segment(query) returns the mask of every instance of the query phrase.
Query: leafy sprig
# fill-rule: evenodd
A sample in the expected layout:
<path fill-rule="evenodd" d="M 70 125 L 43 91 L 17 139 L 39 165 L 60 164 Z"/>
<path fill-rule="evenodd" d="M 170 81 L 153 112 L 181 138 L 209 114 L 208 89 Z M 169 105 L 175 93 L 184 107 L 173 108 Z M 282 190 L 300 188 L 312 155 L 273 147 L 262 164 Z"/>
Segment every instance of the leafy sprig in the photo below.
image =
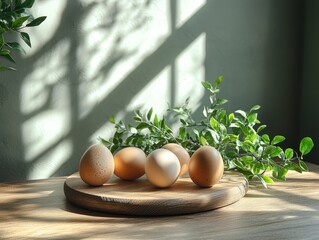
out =
<path fill-rule="evenodd" d="M 220 77 L 212 84 L 206 81 L 202 82 L 203 87 L 210 93 L 209 99 L 211 105 L 203 107 L 202 119 L 196 122 L 192 117 L 192 110 L 188 107 L 189 101 L 189 97 L 182 106 L 168 109 L 168 114 L 159 120 L 158 114 L 154 114 L 152 107 L 144 116 L 138 109 L 133 118 L 135 125 L 126 126 L 123 121 L 115 122 L 114 118 L 109 119 L 111 123 L 115 124 L 115 134 L 108 140 L 100 138 L 103 143 L 114 153 L 120 149 L 127 146 L 136 146 L 148 153 L 158 148 L 167 143 L 177 143 L 181 145 L 191 154 L 201 146 L 206 145 L 214 146 L 222 155 L 226 169 L 241 172 L 249 180 L 257 178 L 266 187 L 274 182 L 274 179 L 286 181 L 286 175 L 289 170 L 293 170 L 301 173 L 308 170 L 307 164 L 303 161 L 303 157 L 311 151 L 314 145 L 313 141 L 310 137 L 306 137 L 301 140 L 299 146 L 299 153 L 291 148 L 284 149 L 278 145 L 285 140 L 285 136 L 277 135 L 271 138 L 268 134 L 263 133 L 266 126 L 262 124 L 258 119 L 258 115 L 259 105 L 255 105 L 248 111 L 239 110 L 229 113 L 222 106 L 229 101 L 218 97 L 219 87 L 224 78 Z M 173 114 L 174 119 L 180 123 L 178 131 L 175 134 L 165 121 Z"/>
<path fill-rule="evenodd" d="M 46 18 L 46 16 L 42 16 L 34 19 L 32 15 L 28 11 L 34 4 L 35 0 L 0 0 L 0 58 L 4 58 L 13 63 L 16 63 L 11 53 L 13 51 L 19 51 L 25 54 L 25 51 L 21 45 L 17 42 L 9 42 L 5 39 L 7 35 L 13 33 L 18 34 L 23 41 L 31 48 L 31 42 L 30 37 L 28 33 L 23 31 L 25 28 L 39 26 Z M 0 66 L 0 71 L 12 70 L 16 70 L 15 68 L 6 66 Z"/>

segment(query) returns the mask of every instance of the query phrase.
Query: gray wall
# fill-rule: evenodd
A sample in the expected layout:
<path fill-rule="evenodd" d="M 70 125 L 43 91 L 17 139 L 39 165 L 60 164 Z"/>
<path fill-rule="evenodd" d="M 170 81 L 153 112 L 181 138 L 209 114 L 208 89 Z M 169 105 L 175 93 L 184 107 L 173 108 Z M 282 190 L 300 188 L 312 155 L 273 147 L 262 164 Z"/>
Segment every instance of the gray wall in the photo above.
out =
<path fill-rule="evenodd" d="M 143 110 L 153 105 L 161 114 L 165 112 L 166 102 L 177 106 L 190 94 L 196 116 L 202 112 L 200 105 L 208 102 L 200 84 L 202 80 L 214 80 L 220 75 L 225 76 L 220 93 L 230 101 L 228 105 L 229 110 L 241 109 L 246 110 L 256 104 L 261 105 L 260 120 L 267 124 L 270 135 L 281 134 L 288 138 L 287 146 L 296 147 L 303 133 L 314 137 L 314 131 L 306 127 L 310 120 L 309 111 L 303 112 L 308 118 L 299 118 L 300 97 L 304 96 L 302 104 L 308 106 L 312 100 L 307 93 L 315 90 L 311 85 L 313 76 L 318 76 L 317 72 L 310 76 L 303 74 L 307 80 L 300 96 L 303 31 L 303 2 L 295 0 L 258 0 L 160 1 L 106 1 L 101 3 L 92 1 L 39 1 L 34 11 L 36 15 L 48 15 L 47 21 L 30 35 L 35 44 L 26 56 L 18 56 L 17 72 L 8 72 L 0 74 L 0 181 L 30 179 L 71 174 L 77 170 L 80 157 L 87 147 L 99 136 L 109 137 L 113 129 L 105 121 L 112 115 L 128 120 L 132 109 L 140 105 Z M 312 41 L 312 28 L 307 30 L 307 41 Z M 305 56 L 305 62 L 312 61 Z M 307 65 L 304 69 L 312 68 Z"/>

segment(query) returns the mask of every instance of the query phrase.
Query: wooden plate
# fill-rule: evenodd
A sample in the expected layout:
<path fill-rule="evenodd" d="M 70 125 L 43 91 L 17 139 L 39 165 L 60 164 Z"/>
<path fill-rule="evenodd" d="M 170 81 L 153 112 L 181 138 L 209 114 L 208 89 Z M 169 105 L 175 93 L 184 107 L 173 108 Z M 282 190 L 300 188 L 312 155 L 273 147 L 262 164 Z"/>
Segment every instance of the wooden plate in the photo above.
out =
<path fill-rule="evenodd" d="M 114 177 L 108 182 L 102 186 L 98 187 L 93 187 L 89 186 L 82 181 L 77 172 L 67 178 L 64 184 L 64 192 L 66 197 L 70 202 L 83 208 L 116 214 L 135 215 L 151 215 L 155 216 L 164 215 L 176 215 L 200 212 L 214 209 L 226 206 L 240 200 L 246 193 L 248 189 L 248 183 L 244 177 L 239 173 L 233 172 L 226 172 L 219 183 L 210 188 L 201 188 L 197 186 L 187 177 L 178 179 L 171 187 L 162 189 L 152 186 L 147 179 L 143 178 L 133 181 L 124 181 Z"/>

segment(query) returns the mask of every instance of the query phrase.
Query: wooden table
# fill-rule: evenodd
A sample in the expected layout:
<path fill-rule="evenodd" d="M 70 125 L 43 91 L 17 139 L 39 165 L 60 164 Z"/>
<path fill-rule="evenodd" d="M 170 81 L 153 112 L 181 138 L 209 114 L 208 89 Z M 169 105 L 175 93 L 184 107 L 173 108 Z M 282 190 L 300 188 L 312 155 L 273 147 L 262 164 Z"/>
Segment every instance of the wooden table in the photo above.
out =
<path fill-rule="evenodd" d="M 63 191 L 63 184 L 65 180 L 64 177 L 14 183 L 0 183 L 0 239 L 132 239 L 247 239 L 319 239 L 319 166 L 310 164 L 310 172 L 301 174 L 290 172 L 286 182 L 280 182 L 266 189 L 257 184 L 252 184 L 246 196 L 235 204 L 215 210 L 202 213 L 167 217 L 135 217 L 110 215 L 86 210 L 76 207 L 66 201 Z"/>

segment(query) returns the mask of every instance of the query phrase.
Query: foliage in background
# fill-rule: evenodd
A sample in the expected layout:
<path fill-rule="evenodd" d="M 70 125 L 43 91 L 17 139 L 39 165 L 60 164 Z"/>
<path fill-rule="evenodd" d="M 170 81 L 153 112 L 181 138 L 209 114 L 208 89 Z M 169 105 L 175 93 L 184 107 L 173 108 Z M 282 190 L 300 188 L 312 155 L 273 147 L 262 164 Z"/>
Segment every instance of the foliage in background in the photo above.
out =
<path fill-rule="evenodd" d="M 25 51 L 21 45 L 17 42 L 7 42 L 6 37 L 10 34 L 18 34 L 25 43 L 31 48 L 31 42 L 30 37 L 28 33 L 24 32 L 24 28 L 33 27 L 40 25 L 46 18 L 45 16 L 39 17 L 34 19 L 29 10 L 34 4 L 35 0 L 0 0 L 0 58 L 4 58 L 11 62 L 15 63 L 15 61 L 11 54 L 12 51 L 19 51 L 25 54 Z M 0 66 L 0 71 L 11 70 L 16 70 L 15 68 L 6 66 Z"/>
<path fill-rule="evenodd" d="M 273 183 L 273 179 L 282 180 L 286 180 L 286 175 L 289 170 L 293 170 L 301 173 L 308 170 L 307 164 L 303 161 L 303 157 L 311 151 L 314 145 L 312 139 L 308 137 L 303 138 L 299 145 L 299 153 L 291 148 L 282 149 L 279 144 L 285 140 L 285 136 L 277 135 L 271 138 L 268 134 L 263 133 L 266 126 L 259 121 L 257 112 L 260 107 L 259 104 L 253 107 L 248 111 L 238 110 L 229 114 L 222 106 L 228 101 L 222 98 L 218 98 L 219 89 L 218 87 L 222 81 L 222 77 L 220 77 L 212 84 L 206 81 L 202 82 L 203 87 L 210 93 L 210 106 L 203 106 L 203 115 L 201 121 L 195 121 L 192 117 L 192 110 L 188 107 L 189 97 L 183 106 L 175 108 L 169 108 L 167 115 L 161 118 L 150 109 L 146 114 L 142 114 L 139 110 L 135 111 L 134 121 L 135 125 L 125 125 L 123 121 L 115 122 L 114 116 L 109 121 L 115 125 L 115 134 L 108 140 L 101 138 L 100 139 L 111 151 L 114 155 L 119 149 L 129 146 L 134 146 L 142 149 L 147 154 L 167 143 L 177 143 L 181 145 L 191 154 L 201 146 L 206 145 L 212 146 L 219 150 L 223 158 L 226 169 L 241 172 L 249 180 L 258 178 L 265 187 L 269 184 Z M 175 118 L 180 124 L 178 132 L 175 134 L 167 123 L 168 116 L 173 113 Z M 266 172 L 270 172 L 272 177 L 269 176 Z"/>

